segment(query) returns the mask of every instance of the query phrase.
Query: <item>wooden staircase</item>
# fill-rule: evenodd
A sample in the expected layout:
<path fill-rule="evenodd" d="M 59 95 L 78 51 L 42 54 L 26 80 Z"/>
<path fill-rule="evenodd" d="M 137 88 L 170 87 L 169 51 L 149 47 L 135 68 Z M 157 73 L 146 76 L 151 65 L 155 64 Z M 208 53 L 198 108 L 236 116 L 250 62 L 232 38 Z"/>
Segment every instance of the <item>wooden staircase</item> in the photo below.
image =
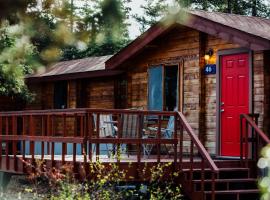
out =
<path fill-rule="evenodd" d="M 205 179 L 202 185 L 202 169 L 194 169 L 192 175 L 192 180 L 190 181 L 190 174 L 189 170 L 184 170 L 183 175 L 183 181 L 182 179 L 183 188 L 185 188 L 185 192 L 188 197 L 193 200 L 206 200 L 210 199 L 225 200 L 259 200 L 259 191 L 257 185 L 257 179 L 251 176 L 253 174 L 250 168 L 235 167 L 237 168 L 219 168 L 219 173 L 216 178 L 214 188 L 215 192 L 212 194 L 212 185 L 211 170 L 207 169 L 204 172 Z"/>
<path fill-rule="evenodd" d="M 258 128 L 258 114 L 242 114 L 240 117 L 240 126 L 241 130 L 240 135 L 240 159 L 232 161 L 228 160 L 221 160 L 217 161 L 212 159 L 207 160 L 208 166 L 206 169 L 203 159 L 200 166 L 192 165 L 188 169 L 184 169 L 181 178 L 181 184 L 183 185 L 183 189 L 187 197 L 192 200 L 245 200 L 260 200 L 260 194 L 257 184 L 258 170 L 256 164 L 258 160 L 262 147 L 270 144 L 270 140 L 264 132 Z M 242 148 L 250 149 L 249 153 Z M 190 129 L 191 135 L 194 135 Z M 204 158 L 208 158 L 205 155 Z"/>

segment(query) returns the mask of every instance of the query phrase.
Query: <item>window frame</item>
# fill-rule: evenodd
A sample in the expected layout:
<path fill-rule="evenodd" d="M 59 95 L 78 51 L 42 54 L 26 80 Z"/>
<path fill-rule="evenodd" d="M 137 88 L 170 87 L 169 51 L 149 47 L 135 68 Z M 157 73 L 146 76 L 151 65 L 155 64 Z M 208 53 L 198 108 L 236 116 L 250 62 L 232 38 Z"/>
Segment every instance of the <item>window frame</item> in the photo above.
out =
<path fill-rule="evenodd" d="M 165 98 L 166 98 L 164 94 L 165 82 L 164 80 L 165 76 L 165 68 L 168 67 L 173 66 L 177 66 L 178 68 L 177 87 L 177 103 L 178 111 L 182 112 L 183 110 L 183 87 L 184 61 L 182 61 L 178 63 L 154 64 L 148 65 L 147 70 L 147 107 L 149 110 L 149 78 L 150 70 L 151 68 L 160 67 L 162 68 L 162 99 L 162 111 L 165 111 Z"/>

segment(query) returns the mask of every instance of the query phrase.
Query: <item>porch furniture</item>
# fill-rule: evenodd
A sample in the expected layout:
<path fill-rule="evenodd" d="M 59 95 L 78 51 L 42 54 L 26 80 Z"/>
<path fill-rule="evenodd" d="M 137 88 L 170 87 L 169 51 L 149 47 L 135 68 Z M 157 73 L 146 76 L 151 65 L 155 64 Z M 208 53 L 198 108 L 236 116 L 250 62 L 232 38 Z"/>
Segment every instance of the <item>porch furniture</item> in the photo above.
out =
<path fill-rule="evenodd" d="M 173 138 L 174 130 L 174 122 L 175 124 L 174 116 L 170 116 L 168 123 L 166 128 L 161 128 L 161 138 L 166 139 L 171 139 Z M 148 131 L 144 131 L 143 139 L 150 139 L 157 138 L 157 135 L 158 127 L 147 127 Z M 144 155 L 147 155 L 149 159 L 149 157 L 154 146 L 154 144 L 144 144 L 143 147 Z M 170 145 L 170 148 L 168 149 L 166 144 L 164 144 L 165 147 L 168 153 L 173 149 L 173 145 Z"/>
<path fill-rule="evenodd" d="M 99 131 L 98 133 L 100 138 L 114 138 L 116 137 L 116 133 L 118 129 L 117 128 L 115 125 L 116 122 L 112 120 L 112 115 L 110 114 L 100 114 L 99 117 Z M 114 145 L 110 145 L 107 143 L 105 143 L 105 147 L 107 152 L 108 157 L 112 156 L 111 155 L 111 153 L 114 153 Z M 97 127 L 97 117 L 94 113 L 94 123 Z M 101 148 L 101 152 L 103 150 L 102 146 Z M 95 150 L 95 145 L 94 147 L 94 152 Z M 110 149 L 109 146 L 112 146 Z"/>
<path fill-rule="evenodd" d="M 123 114 L 122 117 L 122 123 L 121 136 L 119 137 L 133 139 L 140 138 L 140 135 L 142 135 L 143 128 L 142 130 L 143 117 L 142 119 L 139 114 Z M 128 144 L 124 145 L 122 143 L 121 147 L 121 151 L 125 150 L 129 156 L 131 152 L 136 151 L 134 148 L 134 146 Z"/>

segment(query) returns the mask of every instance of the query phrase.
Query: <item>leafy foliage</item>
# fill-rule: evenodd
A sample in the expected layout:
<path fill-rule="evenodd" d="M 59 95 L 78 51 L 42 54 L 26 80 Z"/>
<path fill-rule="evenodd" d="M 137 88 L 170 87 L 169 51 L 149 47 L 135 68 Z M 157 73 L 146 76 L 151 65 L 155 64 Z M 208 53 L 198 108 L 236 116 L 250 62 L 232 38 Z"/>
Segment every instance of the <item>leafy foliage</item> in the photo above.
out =
<path fill-rule="evenodd" d="M 270 146 L 268 145 L 263 148 L 261 153 L 261 157 L 258 162 L 257 164 L 261 171 L 262 172 L 264 172 L 262 177 L 259 181 L 259 187 L 261 191 L 262 194 L 261 199 L 264 200 L 269 200 L 270 198 Z"/>
<path fill-rule="evenodd" d="M 65 165 L 60 169 L 53 168 L 49 171 L 43 162 L 36 160 L 36 166 L 32 165 L 29 161 L 23 161 L 25 164 L 29 173 L 28 181 L 29 179 L 34 185 L 32 189 L 27 191 L 33 193 L 33 196 L 40 196 L 39 192 L 39 188 L 44 186 L 44 184 L 48 186 L 47 196 L 42 197 L 54 200 L 64 200 L 68 199 L 73 200 L 103 199 L 106 200 L 113 199 L 117 200 L 124 199 L 141 199 L 160 200 L 167 199 L 178 200 L 182 199 L 181 188 L 175 181 L 179 176 L 179 172 L 172 174 L 167 172 L 172 169 L 172 163 L 161 163 L 149 168 L 146 164 L 142 172 L 142 177 L 144 177 L 143 183 L 138 183 L 134 186 L 135 181 L 135 177 L 128 176 L 128 170 L 123 170 L 119 168 L 118 164 L 112 163 L 105 165 L 98 161 L 89 163 L 88 169 L 86 174 L 86 170 L 83 166 L 79 170 L 79 175 L 85 178 L 82 180 L 76 179 L 73 172 L 73 165 Z M 128 183 L 125 179 L 129 179 Z"/>
<path fill-rule="evenodd" d="M 0 20 L 4 20 L 8 22 L 1 25 L 0 52 L 0 84 L 0 94 L 14 97 L 18 97 L 25 101 L 30 101 L 34 98 L 29 92 L 24 82 L 24 77 L 29 74 L 39 69 L 40 66 L 47 66 L 54 62 L 61 60 L 67 60 L 86 57 L 113 54 L 118 51 L 129 42 L 127 27 L 128 9 L 124 4 L 130 0 L 123 1 L 119 0 L 100 0 L 93 2 L 85 1 L 83 6 L 72 0 L 47 0 L 37 1 L 33 0 L 21 1 L 15 1 L 19 4 L 11 5 L 4 2 L 6 1 L 0 1 L 0 7 L 7 9 L 0 14 Z M 11 34 L 8 30 L 16 30 Z"/>
<path fill-rule="evenodd" d="M 37 65 L 33 57 L 36 53 L 36 48 L 32 44 L 29 37 L 24 34 L 24 24 L 9 26 L 6 22 L 0 30 L 0 92 L 1 95 L 8 95 L 14 97 L 19 97 L 26 101 L 31 101 L 32 97 L 33 97 L 28 90 L 24 83 L 24 79 L 25 75 L 30 74 L 34 69 Z"/>

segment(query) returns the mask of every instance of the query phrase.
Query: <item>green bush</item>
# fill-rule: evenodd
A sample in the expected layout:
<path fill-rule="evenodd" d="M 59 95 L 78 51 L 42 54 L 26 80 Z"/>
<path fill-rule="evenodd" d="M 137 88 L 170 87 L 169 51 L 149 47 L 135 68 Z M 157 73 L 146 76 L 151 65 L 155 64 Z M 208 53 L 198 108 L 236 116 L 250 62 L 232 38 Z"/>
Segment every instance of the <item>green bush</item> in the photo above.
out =
<path fill-rule="evenodd" d="M 180 173 L 171 173 L 172 163 L 158 164 L 152 167 L 148 167 L 145 165 L 140 176 L 145 178 L 142 182 L 136 182 L 134 177 L 128 176 L 128 170 L 121 170 L 116 163 L 105 164 L 99 162 L 91 163 L 90 162 L 88 170 L 82 167 L 78 170 L 80 174 L 75 178 L 73 171 L 73 167 L 70 165 L 66 165 L 59 169 L 54 168 L 46 172 L 46 167 L 40 162 L 33 172 L 29 174 L 29 179 L 37 185 L 44 185 L 44 183 L 49 185 L 48 198 L 52 200 L 84 200 L 89 199 L 106 200 L 112 199 L 116 200 L 127 199 L 149 199 L 153 200 L 174 199 L 182 199 L 181 188 L 175 181 L 178 177 Z M 84 177 L 84 179 L 80 179 L 79 177 Z"/>

